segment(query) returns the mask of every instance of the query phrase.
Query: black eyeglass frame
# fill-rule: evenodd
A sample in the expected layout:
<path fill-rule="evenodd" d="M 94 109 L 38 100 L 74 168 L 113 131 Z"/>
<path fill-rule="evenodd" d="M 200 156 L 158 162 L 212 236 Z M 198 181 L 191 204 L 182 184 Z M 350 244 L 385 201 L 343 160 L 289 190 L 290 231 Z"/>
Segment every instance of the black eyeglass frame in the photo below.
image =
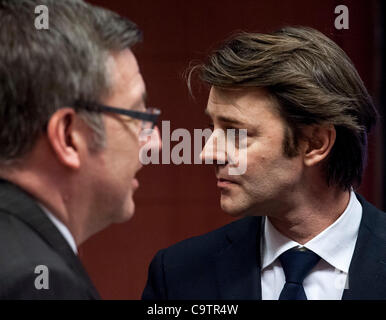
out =
<path fill-rule="evenodd" d="M 147 121 L 152 123 L 151 129 L 154 129 L 155 125 L 157 124 L 158 118 L 161 113 L 160 109 L 152 108 L 148 108 L 156 113 L 150 113 L 139 111 L 133 110 L 129 110 L 115 107 L 104 105 L 99 103 L 91 102 L 76 101 L 73 106 L 78 109 L 82 109 L 93 112 L 108 112 L 118 114 L 125 115 L 138 120 Z"/>

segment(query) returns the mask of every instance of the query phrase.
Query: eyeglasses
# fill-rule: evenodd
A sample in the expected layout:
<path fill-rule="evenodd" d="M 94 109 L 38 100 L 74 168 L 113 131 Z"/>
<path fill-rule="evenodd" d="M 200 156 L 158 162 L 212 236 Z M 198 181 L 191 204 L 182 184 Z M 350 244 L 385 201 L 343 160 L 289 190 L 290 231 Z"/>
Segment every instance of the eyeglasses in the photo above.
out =
<path fill-rule="evenodd" d="M 142 129 L 154 129 L 161 111 L 155 108 L 147 108 L 145 112 L 138 111 L 134 110 L 130 110 L 108 106 L 93 102 L 89 102 L 77 101 L 74 103 L 74 107 L 85 110 L 95 112 L 107 112 L 124 115 L 128 116 L 135 119 L 142 120 Z"/>

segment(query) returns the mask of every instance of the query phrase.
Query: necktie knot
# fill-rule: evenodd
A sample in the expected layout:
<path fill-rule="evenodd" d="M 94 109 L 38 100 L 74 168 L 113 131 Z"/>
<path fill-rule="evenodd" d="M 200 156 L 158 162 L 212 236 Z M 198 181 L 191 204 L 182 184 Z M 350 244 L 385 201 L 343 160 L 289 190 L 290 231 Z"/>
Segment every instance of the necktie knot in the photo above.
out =
<path fill-rule="evenodd" d="M 294 248 L 283 253 L 279 258 L 280 261 L 285 274 L 286 282 L 289 283 L 296 283 L 301 285 L 304 279 L 318 262 L 320 258 L 317 254 L 307 249 L 301 250 Z"/>

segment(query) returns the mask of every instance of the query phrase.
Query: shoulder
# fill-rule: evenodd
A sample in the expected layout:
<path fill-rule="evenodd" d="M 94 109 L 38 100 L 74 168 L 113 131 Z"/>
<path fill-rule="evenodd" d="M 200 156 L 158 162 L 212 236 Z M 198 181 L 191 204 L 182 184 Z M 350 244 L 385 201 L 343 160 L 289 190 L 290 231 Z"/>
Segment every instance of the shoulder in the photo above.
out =
<path fill-rule="evenodd" d="M 358 194 L 356 194 L 357 197 L 362 206 L 363 213 L 362 216 L 362 220 L 361 225 L 371 230 L 374 234 L 386 239 L 386 213 L 377 208 L 369 202 L 362 196 Z"/>
<path fill-rule="evenodd" d="M 82 298 L 82 292 L 86 292 L 85 291 L 77 276 L 69 266 L 64 261 L 60 255 L 41 238 L 39 234 L 18 218 L 0 211 L 0 299 L 49 299 Z M 42 282 L 48 284 L 48 288 L 39 288 L 39 284 Z"/>
<path fill-rule="evenodd" d="M 27 224 L 14 216 L 0 211 L 0 265 L 1 267 L 0 272 L 3 272 L 9 268 L 12 268 L 19 264 L 24 264 L 33 261 L 38 261 L 44 258 L 52 260 L 59 258 L 55 251 L 44 241 L 37 231 L 36 231 Z"/>
<path fill-rule="evenodd" d="M 199 260 L 211 259 L 224 250 L 231 242 L 236 241 L 241 238 L 247 233 L 251 232 L 255 232 L 259 217 L 246 217 L 226 225 L 203 235 L 193 237 L 179 242 L 167 248 L 160 251 L 157 255 L 162 255 L 164 262 L 170 265 L 182 264 L 194 264 Z"/>
<path fill-rule="evenodd" d="M 0 283 L 0 300 L 9 299 L 40 299 L 91 299 L 86 287 L 79 279 L 73 271 L 65 266 L 66 265 L 55 260 L 49 260 L 45 259 L 44 264 L 32 263 L 15 264 L 13 271 L 2 272 Z"/>
<path fill-rule="evenodd" d="M 146 300 L 169 299 L 195 299 L 198 297 L 201 299 L 212 299 L 218 295 L 215 282 L 216 264 L 218 257 L 230 247 L 232 243 L 237 242 L 243 245 L 243 240 L 247 246 L 250 239 L 256 239 L 257 225 L 261 218 L 255 217 L 248 217 L 233 222 L 213 231 L 200 236 L 193 237 L 177 243 L 170 247 L 159 251 L 154 258 L 150 265 L 149 270 L 148 282 L 143 293 L 142 298 Z"/>

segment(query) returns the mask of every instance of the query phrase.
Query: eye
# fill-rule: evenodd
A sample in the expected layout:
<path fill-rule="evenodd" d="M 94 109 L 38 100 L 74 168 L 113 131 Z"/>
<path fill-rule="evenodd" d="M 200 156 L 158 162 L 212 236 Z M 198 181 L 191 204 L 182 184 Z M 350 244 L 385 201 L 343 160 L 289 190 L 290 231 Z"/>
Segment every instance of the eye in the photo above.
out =
<path fill-rule="evenodd" d="M 238 128 L 230 127 L 226 129 L 233 129 L 235 137 L 240 137 L 241 135 L 241 138 L 246 137 L 253 137 L 255 133 L 252 130 L 244 128 Z"/>
<path fill-rule="evenodd" d="M 239 136 L 239 130 L 240 129 L 236 128 L 230 126 L 227 126 L 225 129 L 227 133 L 227 130 L 233 130 L 230 132 L 233 132 L 235 136 Z"/>

